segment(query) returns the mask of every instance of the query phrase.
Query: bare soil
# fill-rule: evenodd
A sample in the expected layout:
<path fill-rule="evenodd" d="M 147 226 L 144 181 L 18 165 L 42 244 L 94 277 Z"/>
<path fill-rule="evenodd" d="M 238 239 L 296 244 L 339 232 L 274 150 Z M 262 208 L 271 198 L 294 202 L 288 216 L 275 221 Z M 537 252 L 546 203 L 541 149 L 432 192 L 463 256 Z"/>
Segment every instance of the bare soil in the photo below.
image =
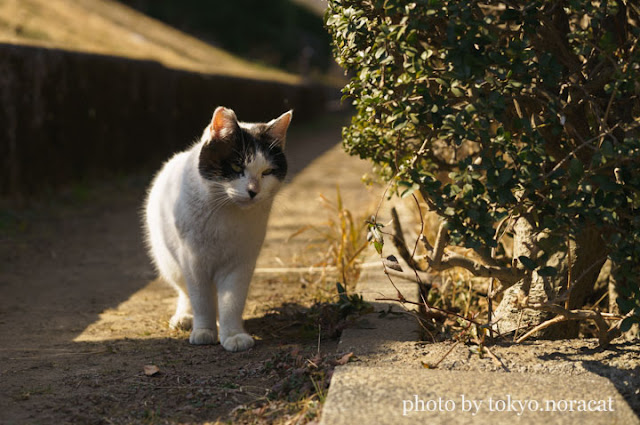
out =
<path fill-rule="evenodd" d="M 5 205 L 0 216 L 0 424 L 56 423 L 202 423 L 238 419 L 237 411 L 256 409 L 255 421 L 282 421 L 301 412 L 275 411 L 265 420 L 266 402 L 296 402 L 303 397 L 294 391 L 283 391 L 283 382 L 296 381 L 287 368 L 301 365 L 321 352 L 335 359 L 337 343 L 324 331 L 320 338 L 305 316 L 309 306 L 330 290 L 304 273 L 263 273 L 255 275 L 245 312 L 247 330 L 258 339 L 255 348 L 243 353 L 228 353 L 220 346 L 189 346 L 187 333 L 169 330 L 167 324 L 175 305 L 175 293 L 156 278 L 146 254 L 140 229 L 140 212 L 150 175 L 88 185 L 79 185 L 18 210 Z M 367 163 L 347 156 L 338 145 L 343 117 L 332 117 L 292 130 L 287 148 L 293 177 L 277 200 L 258 268 L 305 266 L 305 258 L 312 258 L 310 235 L 287 241 L 288 237 L 305 224 L 321 225 L 328 218 L 317 199 L 320 192 L 331 198 L 338 182 L 344 198 L 358 208 L 368 205 L 373 196 L 358 179 L 369 167 Z M 317 400 L 310 400 L 311 406 L 301 406 L 307 422 L 317 415 Z M 145 366 L 156 366 L 160 372 L 150 376 L 145 373 Z M 330 369 L 319 385 L 325 389 L 330 377 Z"/>

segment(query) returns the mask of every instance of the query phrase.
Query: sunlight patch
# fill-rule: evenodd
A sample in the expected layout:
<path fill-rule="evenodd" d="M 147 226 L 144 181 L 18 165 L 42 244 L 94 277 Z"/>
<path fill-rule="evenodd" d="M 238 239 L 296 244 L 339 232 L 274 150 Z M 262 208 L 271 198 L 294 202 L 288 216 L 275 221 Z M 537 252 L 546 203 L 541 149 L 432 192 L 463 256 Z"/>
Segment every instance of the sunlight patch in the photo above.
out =
<path fill-rule="evenodd" d="M 99 319 L 88 326 L 75 338 L 73 342 L 82 342 L 112 340 L 129 338 L 134 339 L 166 338 L 176 333 L 169 329 L 167 323 L 176 302 L 176 298 L 172 289 L 157 278 L 156 280 L 149 282 L 146 286 L 134 293 L 125 301 L 116 307 L 105 310 L 99 315 Z"/>

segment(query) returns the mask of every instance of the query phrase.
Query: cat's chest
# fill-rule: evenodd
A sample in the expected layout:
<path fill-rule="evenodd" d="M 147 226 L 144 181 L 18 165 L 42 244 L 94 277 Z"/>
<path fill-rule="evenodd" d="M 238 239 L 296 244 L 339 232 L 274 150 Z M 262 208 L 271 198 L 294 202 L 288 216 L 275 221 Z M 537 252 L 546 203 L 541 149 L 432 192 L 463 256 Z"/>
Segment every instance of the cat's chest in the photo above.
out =
<path fill-rule="evenodd" d="M 267 214 L 252 214 L 232 213 L 230 214 L 223 214 L 213 217 L 202 226 L 202 234 L 229 244 L 240 243 L 245 244 L 260 237 L 265 231 L 267 218 Z"/>
<path fill-rule="evenodd" d="M 224 252 L 230 255 L 241 255 L 245 253 L 253 252 L 260 247 L 264 239 L 269 211 L 261 209 L 245 210 L 234 208 L 230 208 L 208 214 L 200 212 L 196 213 L 187 211 L 178 222 L 178 227 L 184 228 L 181 232 L 184 236 L 186 241 L 194 251 L 203 253 L 215 251 L 219 253 Z"/>

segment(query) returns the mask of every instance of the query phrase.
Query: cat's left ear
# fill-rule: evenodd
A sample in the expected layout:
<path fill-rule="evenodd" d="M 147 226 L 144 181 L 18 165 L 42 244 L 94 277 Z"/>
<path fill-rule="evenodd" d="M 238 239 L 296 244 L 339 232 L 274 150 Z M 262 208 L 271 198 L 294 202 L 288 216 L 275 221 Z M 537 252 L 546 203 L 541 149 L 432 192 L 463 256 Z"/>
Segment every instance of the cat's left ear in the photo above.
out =
<path fill-rule="evenodd" d="M 286 141 L 286 134 L 292 118 L 293 110 L 290 110 L 279 117 L 267 123 L 267 133 L 276 140 L 277 144 L 283 149 Z"/>

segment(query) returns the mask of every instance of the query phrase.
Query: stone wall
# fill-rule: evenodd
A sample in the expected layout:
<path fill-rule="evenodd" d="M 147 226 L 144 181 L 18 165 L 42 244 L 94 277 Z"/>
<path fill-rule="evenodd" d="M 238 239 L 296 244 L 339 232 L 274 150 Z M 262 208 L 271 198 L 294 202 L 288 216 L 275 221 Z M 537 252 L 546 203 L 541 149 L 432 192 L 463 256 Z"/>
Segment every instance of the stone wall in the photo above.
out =
<path fill-rule="evenodd" d="M 269 120 L 290 109 L 295 109 L 296 121 L 310 118 L 321 112 L 325 103 L 325 89 L 319 86 L 253 80 L 216 75 L 208 75 L 171 69 L 155 62 L 34 47 L 0 44 L 0 197 L 24 197 L 77 180 L 96 179 L 129 172 L 167 158 L 171 153 L 182 149 L 198 137 L 210 118 L 215 106 L 223 105 L 234 109 L 241 120 L 249 121 Z"/>

